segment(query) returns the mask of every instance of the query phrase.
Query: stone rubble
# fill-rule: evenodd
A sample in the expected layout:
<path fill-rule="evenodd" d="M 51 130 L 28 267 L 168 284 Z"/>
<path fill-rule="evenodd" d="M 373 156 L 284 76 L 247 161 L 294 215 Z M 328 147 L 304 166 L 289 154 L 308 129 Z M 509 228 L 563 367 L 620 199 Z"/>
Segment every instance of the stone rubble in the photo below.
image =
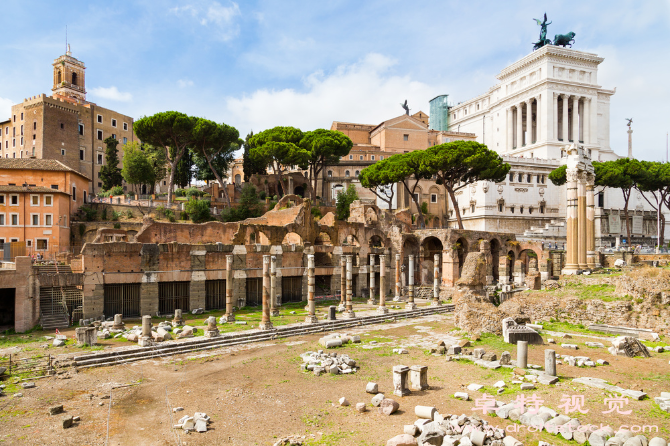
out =
<path fill-rule="evenodd" d="M 203 413 L 196 413 L 192 417 L 187 415 L 183 416 L 173 428 L 178 429 L 182 429 L 186 431 L 207 432 L 207 427 L 210 422 L 210 418 L 207 414 Z"/>
<path fill-rule="evenodd" d="M 612 341 L 612 347 L 607 348 L 611 354 L 619 356 L 635 357 L 636 356 L 649 357 L 651 356 L 646 346 L 637 339 L 629 336 L 619 336 Z"/>
<path fill-rule="evenodd" d="M 319 339 L 319 344 L 326 348 L 334 348 L 339 347 L 345 344 L 352 343 L 360 343 L 361 339 L 359 335 L 340 334 L 336 333 L 332 333 Z"/>
<path fill-rule="evenodd" d="M 359 369 L 355 360 L 351 359 L 348 355 L 344 354 L 330 353 L 324 353 L 322 349 L 317 352 L 307 352 L 300 355 L 303 361 L 301 368 L 305 371 L 312 371 L 317 377 L 325 373 L 336 374 L 347 374 L 356 373 Z"/>
<path fill-rule="evenodd" d="M 668 413 L 670 413 L 670 392 L 661 392 L 660 396 L 654 398 L 654 402 L 659 405 L 660 409 Z"/>

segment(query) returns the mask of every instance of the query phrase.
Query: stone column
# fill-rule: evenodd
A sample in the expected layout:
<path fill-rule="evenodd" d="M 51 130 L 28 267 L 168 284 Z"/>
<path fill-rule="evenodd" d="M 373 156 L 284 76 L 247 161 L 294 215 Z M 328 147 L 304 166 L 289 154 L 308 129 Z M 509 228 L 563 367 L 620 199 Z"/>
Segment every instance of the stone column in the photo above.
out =
<path fill-rule="evenodd" d="M 234 322 L 235 318 L 233 308 L 234 307 L 233 300 L 233 255 L 227 255 L 226 258 L 227 262 L 226 279 L 226 313 L 221 319 L 226 322 Z"/>
<path fill-rule="evenodd" d="M 535 123 L 534 142 L 537 142 L 543 139 L 540 131 L 544 129 L 540 122 L 545 118 L 541 112 L 542 101 L 543 97 L 541 93 L 535 98 L 536 107 L 535 118 Z"/>
<path fill-rule="evenodd" d="M 270 277 L 269 273 L 270 265 L 270 255 L 263 255 L 263 266 L 262 273 L 263 271 L 262 284 L 262 320 L 258 327 L 262 330 L 271 330 L 273 327 L 270 318 L 269 296 L 270 292 Z"/>
<path fill-rule="evenodd" d="M 579 141 L 579 99 L 578 95 L 573 97 L 572 118 L 572 140 L 576 145 Z"/>
<path fill-rule="evenodd" d="M 514 146 L 514 130 L 513 121 L 514 111 L 512 107 L 508 107 L 507 110 L 507 144 L 506 151 L 511 151 Z"/>
<path fill-rule="evenodd" d="M 434 256 L 434 272 L 433 295 L 433 300 L 431 303 L 432 306 L 438 306 L 441 304 L 439 298 L 441 278 L 440 277 L 440 270 L 439 266 L 441 255 L 436 253 Z"/>
<path fill-rule="evenodd" d="M 530 146 L 532 143 L 532 132 L 533 134 L 532 127 L 532 98 L 526 100 L 526 136 L 527 134 L 526 141 L 526 146 Z"/>
<path fill-rule="evenodd" d="M 271 316 L 275 317 L 279 316 L 279 308 L 277 308 L 277 269 L 276 271 L 277 260 L 276 256 L 271 256 L 270 261 L 270 310 Z"/>
<path fill-rule="evenodd" d="M 394 389 L 393 394 L 402 397 L 408 395 L 411 393 L 407 386 L 407 379 L 409 371 L 409 367 L 402 365 L 393 366 L 393 381 Z"/>
<path fill-rule="evenodd" d="M 114 317 L 114 322 L 112 328 L 113 329 L 120 329 L 120 330 L 124 329 L 124 324 L 122 320 L 122 314 L 115 314 Z"/>
<path fill-rule="evenodd" d="M 314 298 L 315 290 L 315 264 L 314 255 L 308 255 L 308 304 L 309 314 L 306 318 L 305 322 L 310 323 L 317 323 L 318 320 L 315 314 L 315 302 Z"/>
<path fill-rule="evenodd" d="M 556 360 L 555 351 L 548 348 L 545 352 L 545 366 L 544 370 L 547 375 L 553 376 L 557 376 L 556 365 Z"/>
<path fill-rule="evenodd" d="M 396 254 L 395 257 L 395 292 L 394 301 L 400 301 L 401 289 L 400 273 L 401 265 L 401 258 L 400 254 Z"/>
<path fill-rule="evenodd" d="M 595 219 L 594 174 L 587 174 L 586 177 L 586 249 L 587 265 L 588 269 L 593 269 L 597 267 L 597 263 L 595 247 Z"/>
<path fill-rule="evenodd" d="M 587 220 L 586 197 L 586 172 L 580 172 L 578 178 L 578 186 L 577 190 L 578 196 L 578 261 L 579 269 L 583 270 L 587 269 L 587 249 L 586 245 L 587 235 Z"/>
<path fill-rule="evenodd" d="M 632 148 L 633 148 L 632 143 L 632 136 L 633 130 L 629 127 L 628 131 L 627 129 L 628 137 L 628 158 L 633 159 L 633 155 Z M 628 241 L 628 244 L 630 244 L 630 241 Z"/>
<path fill-rule="evenodd" d="M 216 319 L 214 316 L 210 316 L 207 320 L 207 328 L 204 332 L 204 336 L 210 338 L 214 337 L 218 337 L 220 334 L 216 324 Z"/>
<path fill-rule="evenodd" d="M 388 314 L 388 309 L 385 305 L 385 301 L 387 288 L 386 273 L 386 254 L 381 254 L 379 259 L 380 261 L 380 277 L 379 292 L 380 296 L 379 305 L 377 313 L 382 314 Z"/>
<path fill-rule="evenodd" d="M 559 135 L 558 134 L 558 124 L 559 120 L 558 111 L 558 101 L 559 93 L 553 93 L 553 100 L 552 107 L 553 111 L 552 120 L 551 126 L 553 131 L 553 135 L 548 139 L 554 140 L 558 140 Z"/>
<path fill-rule="evenodd" d="M 142 334 L 138 341 L 138 345 L 144 347 L 149 346 L 153 344 L 152 333 L 152 329 L 151 316 L 147 315 L 142 317 Z"/>
<path fill-rule="evenodd" d="M 353 310 L 352 299 L 352 279 L 353 257 L 349 254 L 346 258 L 346 309 L 343 315 L 344 318 L 349 319 L 355 318 L 355 314 Z"/>
<path fill-rule="evenodd" d="M 578 104 L 579 118 L 579 122 L 577 136 L 578 134 L 577 140 L 581 143 L 585 142 L 584 141 L 584 119 L 585 105 L 585 101 L 581 100 Z"/>
<path fill-rule="evenodd" d="M 516 115 L 516 142 L 515 146 L 517 149 L 522 147 L 523 143 L 523 122 L 522 103 L 518 103 L 516 107 L 517 112 Z"/>
<path fill-rule="evenodd" d="M 376 287 L 375 278 L 375 269 L 374 271 L 375 263 L 375 259 L 374 254 L 370 254 L 369 261 L 369 296 L 368 305 L 375 305 L 375 291 Z"/>
<path fill-rule="evenodd" d="M 414 255 L 409 255 L 408 258 L 408 301 L 405 308 L 409 310 L 412 310 L 416 309 L 416 305 L 414 302 L 414 286 L 415 274 Z"/>
<path fill-rule="evenodd" d="M 174 327 L 180 326 L 184 325 L 183 315 L 182 314 L 182 310 L 180 309 L 175 309 L 175 313 L 171 324 Z"/>
<path fill-rule="evenodd" d="M 568 168 L 566 173 L 567 181 L 567 185 L 566 196 L 567 200 L 566 217 L 566 229 L 567 233 L 566 242 L 566 263 L 562 274 L 575 274 L 579 268 L 577 252 L 578 252 L 578 202 L 577 180 L 578 174 L 577 170 Z"/>
<path fill-rule="evenodd" d="M 347 268 L 346 264 L 347 260 L 346 261 L 346 256 L 342 255 L 340 257 L 340 266 L 341 270 L 340 279 L 341 280 L 340 285 L 340 292 L 341 296 L 340 299 L 340 303 L 338 309 L 341 312 L 345 310 L 346 288 L 346 268 Z"/>
<path fill-rule="evenodd" d="M 568 109 L 569 95 L 565 94 L 562 94 L 562 108 L 563 106 L 562 115 L 562 126 L 561 137 L 564 143 L 567 144 L 569 140 L 568 125 Z"/>
<path fill-rule="evenodd" d="M 590 144 L 591 142 L 591 98 L 584 98 L 584 144 Z"/>
<path fill-rule="evenodd" d="M 523 369 L 527 368 L 527 364 L 528 342 L 526 341 L 517 341 L 517 367 Z"/>

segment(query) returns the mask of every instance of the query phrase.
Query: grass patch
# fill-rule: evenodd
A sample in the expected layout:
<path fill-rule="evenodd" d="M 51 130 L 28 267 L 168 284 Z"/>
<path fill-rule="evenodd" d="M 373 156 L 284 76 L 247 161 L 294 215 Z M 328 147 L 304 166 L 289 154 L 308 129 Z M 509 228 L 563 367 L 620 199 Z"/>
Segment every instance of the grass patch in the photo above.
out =
<path fill-rule="evenodd" d="M 486 347 L 490 347 L 497 350 L 501 351 L 511 351 L 509 350 L 515 347 L 512 344 L 506 343 L 502 337 L 491 333 L 482 333 L 479 340 L 470 342 L 472 348 Z"/>
<path fill-rule="evenodd" d="M 543 330 L 553 331 L 560 332 L 568 332 L 588 334 L 599 336 L 611 337 L 615 337 L 618 335 L 598 332 L 589 330 L 582 324 L 573 324 L 566 322 L 561 322 L 553 320 L 552 321 L 543 323 Z"/>

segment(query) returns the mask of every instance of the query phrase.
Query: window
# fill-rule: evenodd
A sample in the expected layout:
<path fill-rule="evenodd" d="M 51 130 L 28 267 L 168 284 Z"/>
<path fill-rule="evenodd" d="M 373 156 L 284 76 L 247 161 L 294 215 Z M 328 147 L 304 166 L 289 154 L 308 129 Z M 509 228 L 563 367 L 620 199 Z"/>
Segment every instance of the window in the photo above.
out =
<path fill-rule="evenodd" d="M 349 155 L 349 160 L 353 160 L 353 155 Z"/>
<path fill-rule="evenodd" d="M 36 249 L 39 250 L 47 250 L 48 246 L 48 239 L 36 239 Z"/>
<path fill-rule="evenodd" d="M 113 139 L 117 139 L 116 136 L 116 134 L 112 134 L 111 136 Z"/>
<path fill-rule="evenodd" d="M 524 207 L 522 206 L 520 206 L 520 214 L 523 214 L 524 210 Z"/>
<path fill-rule="evenodd" d="M 97 164 L 101 165 L 102 163 L 103 165 L 103 155 L 100 153 L 98 153 L 97 156 Z"/>
<path fill-rule="evenodd" d="M 350 172 L 351 171 L 347 170 L 345 172 L 345 177 L 350 177 Z"/>
<path fill-rule="evenodd" d="M 375 160 L 375 156 L 373 155 L 371 155 L 371 160 Z"/>
<path fill-rule="evenodd" d="M 124 145 L 127 144 L 128 139 L 126 138 L 128 137 L 123 137 L 123 143 Z"/>
<path fill-rule="evenodd" d="M 28 239 L 27 241 L 26 239 L 26 246 L 28 247 L 32 247 L 32 240 Z"/>
<path fill-rule="evenodd" d="M 103 131 L 101 130 L 97 130 L 97 139 L 99 140 L 103 140 Z"/>
<path fill-rule="evenodd" d="M 37 214 L 31 214 L 31 222 L 32 226 L 39 226 L 39 215 Z"/>
<path fill-rule="evenodd" d="M 503 212 L 504 210 L 504 205 L 501 201 L 499 204 L 498 202 L 498 210 L 499 212 Z"/>
<path fill-rule="evenodd" d="M 74 185 L 72 188 L 72 200 L 75 201 L 76 201 L 76 188 Z"/>
<path fill-rule="evenodd" d="M 98 113 L 97 118 L 97 122 L 99 123 L 103 123 L 103 119 L 102 115 L 99 115 Z"/>
<path fill-rule="evenodd" d="M 14 137 L 12 140 L 12 147 L 16 147 L 16 140 Z"/>
<path fill-rule="evenodd" d="M 102 183 L 100 182 L 98 182 L 98 187 L 102 187 Z"/>
<path fill-rule="evenodd" d="M 10 218 L 12 227 L 13 226 L 18 226 L 19 224 L 19 215 L 17 214 L 11 214 L 11 218 Z"/>
<path fill-rule="evenodd" d="M 80 149 L 80 160 L 84 160 L 85 156 L 85 154 L 84 149 Z"/>
<path fill-rule="evenodd" d="M 51 195 L 45 195 L 44 198 L 44 206 L 53 206 L 53 196 Z"/>
<path fill-rule="evenodd" d="M 24 133 L 24 127 L 22 124 L 20 127 L 20 134 L 23 135 Z"/>
<path fill-rule="evenodd" d="M 414 193 L 416 194 L 413 194 L 413 199 L 416 201 L 414 202 L 419 202 L 420 198 L 418 193 Z"/>
<path fill-rule="evenodd" d="M 598 206 L 599 208 L 603 208 L 604 206 L 604 192 L 599 192 L 598 195 L 597 200 L 598 198 Z"/>
<path fill-rule="evenodd" d="M 64 129 L 64 123 L 60 123 L 60 129 Z"/>
<path fill-rule="evenodd" d="M 531 183 L 532 182 L 532 178 L 531 174 L 527 174 L 527 178 L 526 179 L 528 183 Z"/>
<path fill-rule="evenodd" d="M 31 206 L 39 206 L 40 202 L 39 195 L 32 195 L 30 196 L 31 200 Z"/>
<path fill-rule="evenodd" d="M 355 172 L 355 177 L 358 178 L 360 172 L 357 170 Z"/>
<path fill-rule="evenodd" d="M 19 195 L 10 195 L 10 206 L 18 206 L 19 204 Z"/>
<path fill-rule="evenodd" d="M 65 149 L 61 149 L 61 155 L 64 156 L 65 156 L 66 151 Z"/>
<path fill-rule="evenodd" d="M 23 120 L 24 118 L 24 116 L 23 111 L 20 115 L 20 119 Z"/>
<path fill-rule="evenodd" d="M 34 121 L 33 126 L 33 130 L 36 130 L 37 128 L 37 123 L 38 122 Z"/>
<path fill-rule="evenodd" d="M 475 204 L 471 204 L 470 209 L 471 213 L 474 213 L 475 211 Z"/>
<path fill-rule="evenodd" d="M 380 156 L 380 160 L 383 160 L 384 158 L 384 156 Z"/>
<path fill-rule="evenodd" d="M 513 215 L 515 210 L 514 206 L 511 206 L 510 209 L 510 210 Z"/>
<path fill-rule="evenodd" d="M 124 131 L 128 131 L 128 124 L 124 122 L 123 125 L 123 129 Z"/>
<path fill-rule="evenodd" d="M 437 203 L 437 194 L 431 194 L 431 203 Z"/>
<path fill-rule="evenodd" d="M 510 173 L 509 176 L 509 181 L 512 182 L 514 181 L 514 173 Z"/>
<path fill-rule="evenodd" d="M 0 205 L 5 205 L 6 203 L 5 199 L 6 201 L 5 195 L 0 195 Z"/>
<path fill-rule="evenodd" d="M 409 134 L 404 134 L 403 137 L 403 141 L 408 141 L 409 139 Z"/>
<path fill-rule="evenodd" d="M 523 180 L 523 174 L 521 173 L 519 173 L 517 177 L 517 181 L 520 182 L 524 181 Z"/>
<path fill-rule="evenodd" d="M 36 140 L 36 136 L 34 133 L 32 136 L 33 141 L 34 140 Z"/>
<path fill-rule="evenodd" d="M 333 172 L 329 170 L 327 173 L 328 178 L 329 177 L 332 177 L 333 176 Z"/>
<path fill-rule="evenodd" d="M 83 192 L 83 202 L 86 203 L 87 201 L 87 193 L 85 189 Z M 237 179 L 237 174 L 236 177 Z"/>
<path fill-rule="evenodd" d="M 359 160 L 364 160 L 364 156 L 362 155 L 360 155 L 359 158 Z"/>
<path fill-rule="evenodd" d="M 84 126 L 83 124 L 79 124 L 78 127 L 79 131 L 79 135 L 84 135 Z"/>
<path fill-rule="evenodd" d="M 112 119 L 111 122 L 112 127 L 116 128 L 117 126 L 117 121 L 116 119 Z"/>
<path fill-rule="evenodd" d="M 540 206 L 539 210 L 541 214 L 544 214 L 545 210 L 544 209 L 544 205 L 540 205 Z"/>
<path fill-rule="evenodd" d="M 52 226 L 52 221 L 53 219 L 52 214 L 45 214 L 45 226 Z"/>
<path fill-rule="evenodd" d="M 545 175 L 542 175 L 541 178 L 541 183 L 544 184 L 545 182 Z"/>
<path fill-rule="evenodd" d="M 528 210 L 529 214 L 532 214 L 533 210 L 532 206 L 531 208 L 530 206 Z"/>
<path fill-rule="evenodd" d="M 50 185 L 51 189 L 56 190 L 58 190 L 58 185 L 51 185 L 51 187 Z"/>
<path fill-rule="evenodd" d="M 4 226 L 5 224 L 5 214 L 3 213 L 1 214 L 0 215 L 0 226 Z"/>

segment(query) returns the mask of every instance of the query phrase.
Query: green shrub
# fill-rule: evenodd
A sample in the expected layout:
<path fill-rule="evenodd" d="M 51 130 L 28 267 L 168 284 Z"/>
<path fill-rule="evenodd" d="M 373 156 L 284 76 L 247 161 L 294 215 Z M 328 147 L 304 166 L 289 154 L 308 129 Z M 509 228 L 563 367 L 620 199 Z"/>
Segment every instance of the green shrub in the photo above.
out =
<path fill-rule="evenodd" d="M 133 213 L 131 212 L 133 211 L 128 210 L 126 216 L 127 214 L 127 218 L 130 219 L 134 217 Z"/>
<path fill-rule="evenodd" d="M 259 199 L 261 200 L 265 200 L 265 199 L 267 195 L 265 191 L 261 191 L 259 194 Z"/>
<path fill-rule="evenodd" d="M 354 185 L 350 184 L 346 190 L 341 192 L 337 194 L 336 209 L 336 216 L 338 220 L 345 220 L 349 218 L 350 212 L 350 205 L 355 201 L 359 199 Z"/>
<path fill-rule="evenodd" d="M 187 189 L 186 188 L 185 195 L 190 198 L 197 197 L 201 197 L 205 195 L 206 194 L 202 191 L 194 187 L 191 187 Z"/>
<path fill-rule="evenodd" d="M 421 212 L 424 214 L 428 214 L 428 203 L 426 202 L 422 202 L 421 207 Z"/>
<path fill-rule="evenodd" d="M 115 196 L 124 195 L 124 192 L 122 186 L 114 186 L 109 191 L 111 196 Z"/>
<path fill-rule="evenodd" d="M 211 220 L 210 205 L 210 201 L 198 199 L 193 198 L 195 199 L 191 199 L 187 202 L 185 207 L 187 212 L 190 216 L 192 222 L 197 223 Z"/>
<path fill-rule="evenodd" d="M 161 205 L 160 205 L 155 208 L 156 217 L 159 218 L 165 216 L 166 209 L 165 206 Z"/>
<path fill-rule="evenodd" d="M 101 220 L 107 220 L 107 208 L 105 207 L 104 206 L 101 215 Z"/>
<path fill-rule="evenodd" d="M 112 214 L 111 219 L 113 221 L 118 221 L 122 214 L 119 212 L 112 210 Z"/>
<path fill-rule="evenodd" d="M 84 212 L 84 221 L 95 221 L 97 218 L 97 210 L 95 210 L 91 208 L 86 206 L 82 206 L 81 208 L 80 206 L 80 210 Z"/>
<path fill-rule="evenodd" d="M 178 197 L 182 197 L 185 196 L 186 192 L 186 190 L 181 188 L 177 188 L 179 189 L 176 189 L 174 194 Z"/>
<path fill-rule="evenodd" d="M 120 223 L 114 223 L 113 227 L 115 228 L 113 229 L 120 229 L 121 225 L 120 227 Z"/>
<path fill-rule="evenodd" d="M 311 210 L 311 214 L 316 218 L 321 218 L 322 216 L 322 212 L 321 214 L 320 208 L 316 207 L 312 207 Z"/>
<path fill-rule="evenodd" d="M 180 214 L 180 219 L 185 221 L 189 219 L 189 214 L 187 212 L 183 211 Z"/>
<path fill-rule="evenodd" d="M 80 237 L 83 237 L 85 233 L 86 226 L 82 223 L 81 225 L 80 223 L 78 228 Z"/>
<path fill-rule="evenodd" d="M 175 220 L 174 215 L 174 211 L 170 209 L 165 209 L 164 207 L 163 214 L 169 221 L 173 221 Z"/>

